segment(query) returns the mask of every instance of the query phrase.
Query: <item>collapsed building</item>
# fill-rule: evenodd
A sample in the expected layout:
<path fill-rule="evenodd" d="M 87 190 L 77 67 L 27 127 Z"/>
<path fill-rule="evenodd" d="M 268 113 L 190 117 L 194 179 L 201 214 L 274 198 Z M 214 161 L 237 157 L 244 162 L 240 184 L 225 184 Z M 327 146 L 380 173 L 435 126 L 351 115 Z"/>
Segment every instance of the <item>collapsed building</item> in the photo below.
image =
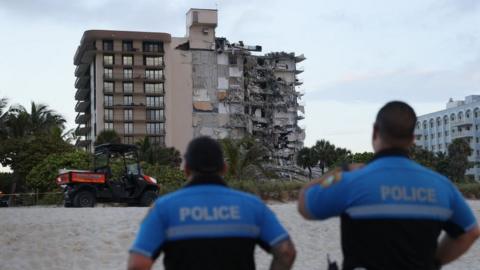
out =
<path fill-rule="evenodd" d="M 77 79 L 75 85 L 78 90 L 75 96 L 78 101 L 76 108 L 79 139 L 77 145 L 91 150 L 98 133 L 105 129 L 115 129 L 125 143 L 132 143 L 147 136 L 154 142 L 177 148 L 183 153 L 192 138 L 204 135 L 219 139 L 230 137 L 236 139 L 251 136 L 271 151 L 270 162 L 282 168 L 293 167 L 296 152 L 303 147 L 305 132 L 299 125 L 304 116 L 304 107 L 299 101 L 303 94 L 296 89 L 303 83 L 296 76 L 304 71 L 296 65 L 306 57 L 292 53 L 277 52 L 261 55 L 262 46 L 249 46 L 241 42 L 231 43 L 225 38 L 216 37 L 217 10 L 201 9 L 192 9 L 187 12 L 187 33 L 185 37 L 172 37 L 167 33 L 136 32 L 97 30 L 86 31 L 74 59 Z"/>
<path fill-rule="evenodd" d="M 196 51 L 192 53 L 193 77 L 193 100 L 194 114 L 193 118 L 194 136 L 206 135 L 218 138 L 242 138 L 246 136 L 251 136 L 271 151 L 273 163 L 282 166 L 294 165 L 295 153 L 304 146 L 305 131 L 297 125 L 299 120 L 303 119 L 304 107 L 298 103 L 302 95 L 295 87 L 303 83 L 296 76 L 304 70 L 295 68 L 297 63 L 303 61 L 305 57 L 283 52 L 260 55 L 255 55 L 251 53 L 261 51 L 261 46 L 245 46 L 242 42 L 230 44 L 226 38 L 217 38 L 215 44 L 215 51 Z"/>

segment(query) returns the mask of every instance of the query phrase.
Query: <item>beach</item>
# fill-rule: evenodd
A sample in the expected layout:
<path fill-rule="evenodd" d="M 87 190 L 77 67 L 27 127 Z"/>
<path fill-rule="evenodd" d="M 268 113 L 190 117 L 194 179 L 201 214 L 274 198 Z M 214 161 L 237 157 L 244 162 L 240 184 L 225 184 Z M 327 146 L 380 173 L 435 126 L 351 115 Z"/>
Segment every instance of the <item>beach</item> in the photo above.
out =
<path fill-rule="evenodd" d="M 31 269 L 126 269 L 128 249 L 134 238 L 140 222 L 147 212 L 149 208 L 100 206 L 93 208 L 30 207 L 20 208 L 0 208 L 0 270 Z M 342 257 L 340 247 L 339 219 L 332 219 L 321 222 L 306 221 L 297 214 L 296 203 L 274 203 L 270 205 L 290 233 L 296 245 L 298 253 L 294 268 L 298 270 L 326 269 L 326 257 L 329 253 L 331 258 L 341 262 Z M 443 268 L 449 270 L 480 269 L 480 244 L 478 241 L 471 250 L 459 260 Z M 271 258 L 268 254 L 257 248 L 256 255 L 257 269 L 268 269 Z M 480 201 L 469 201 L 478 219 L 480 219 Z M 154 269 L 163 269 L 160 259 L 155 265 Z"/>

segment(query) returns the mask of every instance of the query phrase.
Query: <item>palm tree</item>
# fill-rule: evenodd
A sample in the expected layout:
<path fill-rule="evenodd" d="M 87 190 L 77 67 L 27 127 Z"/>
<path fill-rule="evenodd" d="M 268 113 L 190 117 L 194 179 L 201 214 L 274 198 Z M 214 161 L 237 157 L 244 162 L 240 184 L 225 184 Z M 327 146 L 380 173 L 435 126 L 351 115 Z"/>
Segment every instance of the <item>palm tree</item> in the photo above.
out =
<path fill-rule="evenodd" d="M 0 144 L 0 163 L 4 166 L 10 166 L 13 171 L 13 179 L 11 193 L 15 193 L 17 188 L 17 184 L 26 177 L 26 171 L 27 164 L 23 161 L 18 160 L 19 154 L 24 152 L 25 148 L 36 138 L 44 138 L 55 134 L 64 129 L 64 125 L 66 121 L 61 115 L 48 108 L 47 105 L 31 102 L 30 111 L 20 105 L 11 106 L 5 113 L 6 103 L 6 99 L 2 98 L 0 102 L 0 110 L 1 126 L 0 130 L 2 138 L 2 144 Z"/>
<path fill-rule="evenodd" d="M 223 149 L 228 168 L 227 176 L 237 180 L 259 176 L 259 174 L 268 175 L 268 171 L 266 170 L 264 165 L 266 162 L 265 158 L 267 155 L 268 150 L 262 145 L 255 141 L 253 138 L 245 137 L 245 138 L 238 140 L 227 138 L 220 141 Z"/>
<path fill-rule="evenodd" d="M 7 135 L 6 134 L 5 119 L 6 121 L 7 114 L 5 108 L 6 110 L 8 100 L 5 98 L 0 98 L 0 138 L 2 138 Z"/>
<path fill-rule="evenodd" d="M 319 166 L 322 172 L 322 174 L 324 174 L 325 168 L 331 167 L 335 162 L 336 161 L 335 156 L 336 158 L 335 151 L 335 146 L 328 141 L 322 139 L 322 140 L 316 142 L 316 144 L 312 147 L 318 156 L 319 164 Z"/>
<path fill-rule="evenodd" d="M 148 163 L 152 164 L 163 165 L 173 167 L 179 167 L 182 161 L 181 155 L 179 151 L 173 147 L 165 147 L 159 144 L 152 144 L 147 136 L 143 139 L 139 140 L 136 144 L 139 148 L 139 159 Z"/>
<path fill-rule="evenodd" d="M 473 152 L 468 141 L 462 138 L 460 139 L 455 139 L 448 145 L 449 167 L 449 171 L 448 175 L 450 176 L 453 181 L 460 181 L 464 180 L 466 170 L 473 166 L 472 162 L 470 162 L 468 158 Z"/>
<path fill-rule="evenodd" d="M 94 144 L 97 145 L 99 145 L 107 143 L 121 143 L 121 139 L 117 132 L 113 130 L 103 130 L 98 134 Z"/>
<path fill-rule="evenodd" d="M 296 162 L 299 167 L 300 165 L 303 169 L 307 168 L 309 172 L 309 177 L 311 180 L 312 176 L 312 167 L 314 167 L 318 162 L 318 156 L 313 148 L 303 147 L 297 154 Z"/>
<path fill-rule="evenodd" d="M 38 104 L 34 102 L 31 102 L 30 112 L 26 110 L 26 108 L 20 105 L 11 106 L 6 114 L 5 125 L 8 130 L 8 136 L 13 137 L 21 137 L 39 134 L 51 134 L 55 132 L 57 128 L 64 129 L 66 120 L 59 114 L 48 108 L 48 106 L 43 104 Z"/>

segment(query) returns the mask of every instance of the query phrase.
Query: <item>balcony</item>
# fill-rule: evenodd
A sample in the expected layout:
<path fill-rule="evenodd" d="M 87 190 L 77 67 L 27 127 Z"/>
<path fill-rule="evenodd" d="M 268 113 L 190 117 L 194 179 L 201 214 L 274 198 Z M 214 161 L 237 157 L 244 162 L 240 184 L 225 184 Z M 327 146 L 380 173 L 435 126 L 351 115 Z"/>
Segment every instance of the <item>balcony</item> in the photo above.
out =
<path fill-rule="evenodd" d="M 165 122 L 165 116 L 159 116 L 161 117 L 150 118 L 152 117 L 147 117 L 146 121 L 149 122 Z M 137 119 L 136 121 L 138 121 Z"/>
<path fill-rule="evenodd" d="M 75 99 L 78 100 L 87 100 L 89 99 L 90 89 L 88 88 L 80 88 L 76 91 L 75 95 Z"/>
<path fill-rule="evenodd" d="M 451 123 L 450 123 L 452 127 L 455 126 L 469 126 L 473 125 L 474 121 L 474 119 L 472 118 L 464 118 L 466 119 L 452 121 Z"/>
<path fill-rule="evenodd" d="M 303 84 L 303 80 L 301 79 L 297 79 L 296 77 L 294 84 L 296 86 L 302 85 Z"/>
<path fill-rule="evenodd" d="M 75 123 L 78 124 L 86 124 L 90 118 L 90 114 L 83 114 L 79 113 L 79 115 L 78 113 L 75 119 Z"/>
<path fill-rule="evenodd" d="M 94 43 L 92 41 L 92 43 L 80 45 L 77 49 L 77 50 L 74 57 L 74 65 L 87 64 L 91 63 L 93 60 L 96 53 L 97 49 Z"/>
<path fill-rule="evenodd" d="M 163 75 L 159 76 L 150 76 L 140 75 L 136 75 L 132 78 L 137 79 L 144 80 L 148 82 L 164 82 L 165 78 Z"/>
<path fill-rule="evenodd" d="M 88 84 L 90 80 L 90 77 L 88 76 L 80 76 L 82 77 L 77 77 L 77 78 L 74 85 L 77 89 L 81 88 L 85 88 L 88 87 Z"/>
<path fill-rule="evenodd" d="M 463 138 L 474 137 L 475 135 L 475 134 L 474 130 L 470 130 L 466 131 L 462 131 L 460 132 L 452 133 L 451 137 L 453 138 L 451 139 Z"/>
<path fill-rule="evenodd" d="M 87 73 L 88 72 L 89 64 L 80 64 L 79 66 L 78 64 L 75 70 L 75 76 L 78 77 L 79 77 Z"/>
<path fill-rule="evenodd" d="M 299 74 L 303 72 L 304 72 L 304 68 L 302 67 L 297 68 L 295 70 L 295 74 Z"/>
<path fill-rule="evenodd" d="M 91 131 L 91 127 L 87 126 L 83 126 L 85 127 L 77 127 L 76 131 L 75 129 L 75 134 L 78 136 L 85 136 Z"/>
<path fill-rule="evenodd" d="M 304 61 L 306 58 L 304 55 L 305 54 L 300 54 L 302 55 L 295 56 L 295 61 L 296 63 Z"/>
<path fill-rule="evenodd" d="M 78 101 L 75 107 L 75 111 L 78 112 L 87 112 L 90 107 L 90 101 Z"/>

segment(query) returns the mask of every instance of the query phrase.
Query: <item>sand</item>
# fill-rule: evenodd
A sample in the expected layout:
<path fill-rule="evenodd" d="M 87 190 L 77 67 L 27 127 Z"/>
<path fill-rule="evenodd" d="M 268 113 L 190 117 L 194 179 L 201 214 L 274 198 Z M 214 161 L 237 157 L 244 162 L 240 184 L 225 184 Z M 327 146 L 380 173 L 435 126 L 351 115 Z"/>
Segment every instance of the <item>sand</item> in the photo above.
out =
<path fill-rule="evenodd" d="M 146 213 L 147 208 L 117 207 L 101 207 L 81 209 L 42 207 L 33 207 L 29 208 L 0 208 L 0 270 L 31 269 L 86 269 L 126 269 L 127 251 L 135 235 L 139 223 Z M 326 269 L 326 254 L 337 260 L 341 260 L 341 256 L 339 238 L 338 219 L 333 219 L 323 222 L 311 222 L 303 220 L 298 214 L 294 202 L 284 204 L 275 204 L 271 206 L 292 235 L 297 248 L 298 254 L 294 269 Z M 477 242 L 473 248 L 458 261 L 443 268 L 448 270 L 459 269 L 480 269 L 480 243 Z M 256 259 L 258 265 L 257 269 L 267 269 L 270 261 L 270 256 L 257 248 Z M 476 215 L 480 221 L 480 201 L 470 201 Z M 161 261 L 158 261 L 153 269 L 163 269 Z"/>

